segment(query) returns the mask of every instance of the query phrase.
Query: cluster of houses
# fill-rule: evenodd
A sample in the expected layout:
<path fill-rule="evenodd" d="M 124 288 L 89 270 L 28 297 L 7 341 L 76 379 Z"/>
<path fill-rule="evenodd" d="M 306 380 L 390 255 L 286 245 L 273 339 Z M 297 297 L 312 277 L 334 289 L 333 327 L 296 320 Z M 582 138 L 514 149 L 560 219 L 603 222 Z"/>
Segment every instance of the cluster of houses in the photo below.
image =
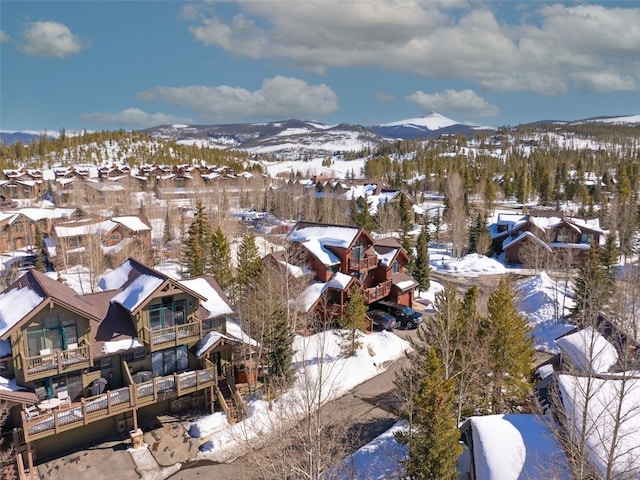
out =
<path fill-rule="evenodd" d="M 137 252 L 143 252 L 141 257 L 150 260 L 152 256 L 152 227 L 148 219 L 143 215 L 128 215 L 108 217 L 84 214 L 77 208 L 31 207 L 0 210 L 0 258 L 3 258 L 1 271 L 10 267 L 33 263 L 34 256 L 44 254 L 50 263 L 58 267 L 86 263 L 86 254 L 93 246 L 101 254 L 110 260 L 109 264 L 114 267 L 123 261 L 123 257 L 135 247 Z M 36 251 L 39 236 L 43 251 Z"/>
<path fill-rule="evenodd" d="M 231 419 L 241 418 L 245 407 L 236 385 L 246 361 L 253 358 L 255 342 L 246 336 L 231 304 L 213 277 L 205 276 L 178 281 L 131 258 L 101 277 L 99 293 L 80 294 L 51 275 L 30 268 L 0 295 L 0 399 L 11 407 L 4 430 L 12 433 L 22 468 L 32 469 L 36 460 L 116 431 L 135 435 L 140 425 L 158 413 L 200 406 L 210 411 L 223 409 Z M 353 286 L 361 288 L 368 304 L 386 298 L 411 306 L 417 284 L 406 271 L 408 255 L 395 239 L 374 240 L 364 229 L 338 225 L 298 223 L 287 238 L 303 252 L 300 264 L 287 263 L 277 251 L 264 258 L 296 278 L 296 268 L 313 277 L 300 302 L 302 311 L 334 321 L 344 310 Z M 111 219 L 114 223 L 130 229 L 136 222 Z"/>

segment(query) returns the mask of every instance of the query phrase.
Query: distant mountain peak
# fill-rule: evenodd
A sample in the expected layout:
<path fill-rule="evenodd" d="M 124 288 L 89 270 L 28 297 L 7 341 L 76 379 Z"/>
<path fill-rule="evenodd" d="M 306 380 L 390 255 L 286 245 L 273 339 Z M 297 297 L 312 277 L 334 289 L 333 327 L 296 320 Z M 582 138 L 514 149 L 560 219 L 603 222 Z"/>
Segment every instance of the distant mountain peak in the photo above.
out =
<path fill-rule="evenodd" d="M 444 116 L 436 112 L 433 111 L 421 117 L 416 117 L 384 124 L 377 126 L 384 127 L 407 127 L 414 126 L 426 128 L 433 131 L 459 124 L 461 123 Z"/>

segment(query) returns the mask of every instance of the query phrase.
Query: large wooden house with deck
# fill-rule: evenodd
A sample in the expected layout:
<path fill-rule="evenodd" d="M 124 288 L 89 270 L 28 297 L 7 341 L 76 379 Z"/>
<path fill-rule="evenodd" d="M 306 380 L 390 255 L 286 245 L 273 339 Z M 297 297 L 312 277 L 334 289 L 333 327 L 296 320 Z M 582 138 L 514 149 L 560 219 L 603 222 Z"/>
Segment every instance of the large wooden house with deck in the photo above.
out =
<path fill-rule="evenodd" d="M 231 415 L 242 415 L 244 407 L 235 387 L 233 373 L 234 351 L 244 340 L 229 301 L 211 275 L 180 282 L 130 259 L 100 279 L 101 292 L 84 295 L 34 269 L 29 270 L 0 295 L 0 379 L 7 388 L 0 388 L 0 399 L 11 406 L 11 414 L 3 429 L 12 432 L 19 453 L 18 464 L 32 468 L 34 461 L 117 431 L 123 434 L 137 431 L 140 425 L 157 414 L 201 405 L 211 411 L 219 407 Z"/>
<path fill-rule="evenodd" d="M 411 306 L 414 299 L 414 291 L 418 283 L 405 271 L 410 257 L 395 238 L 390 237 L 375 241 L 368 232 L 359 227 L 303 222 L 299 222 L 290 233 L 287 238 L 302 249 L 306 263 L 313 273 L 313 281 L 303 294 L 300 305 L 305 312 L 317 311 L 324 318 L 340 318 L 351 295 L 351 290 L 354 285 L 362 289 L 367 305 L 385 299 Z"/>

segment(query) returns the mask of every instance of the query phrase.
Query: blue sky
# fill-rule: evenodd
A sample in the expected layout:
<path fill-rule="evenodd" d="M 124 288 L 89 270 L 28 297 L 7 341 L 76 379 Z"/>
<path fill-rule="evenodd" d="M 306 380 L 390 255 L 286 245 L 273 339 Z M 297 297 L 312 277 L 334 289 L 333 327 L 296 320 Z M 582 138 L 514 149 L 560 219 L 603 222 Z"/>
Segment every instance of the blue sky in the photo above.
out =
<path fill-rule="evenodd" d="M 274 0 L 189 2 L 167 1 L 1 1 L 0 8 L 0 130 L 89 130 L 134 129 L 169 123 L 205 124 L 266 121 L 294 118 L 331 124 L 343 122 L 371 125 L 424 115 L 432 110 L 454 119 L 486 125 L 511 125 L 545 119 L 570 120 L 602 115 L 640 114 L 640 5 L 636 2 L 482 2 L 474 0 L 379 0 Z"/>

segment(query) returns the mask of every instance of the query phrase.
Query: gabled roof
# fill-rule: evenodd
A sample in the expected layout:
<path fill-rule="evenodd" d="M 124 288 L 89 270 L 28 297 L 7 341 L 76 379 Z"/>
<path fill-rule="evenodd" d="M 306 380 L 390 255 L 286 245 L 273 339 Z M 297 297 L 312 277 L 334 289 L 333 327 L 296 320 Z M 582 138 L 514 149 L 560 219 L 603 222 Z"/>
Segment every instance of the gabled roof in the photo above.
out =
<path fill-rule="evenodd" d="M 70 287 L 49 277 L 33 268 L 31 268 L 4 291 L 0 296 L 0 339 L 6 339 L 11 330 L 18 325 L 29 319 L 44 306 L 53 303 L 63 307 L 91 320 L 97 321 L 101 320 L 101 306 L 94 302 L 90 302 L 83 296 L 78 294 Z"/>
<path fill-rule="evenodd" d="M 355 280 L 355 278 L 340 272 L 336 272 L 332 278 L 327 282 L 313 282 L 307 287 L 301 295 L 298 301 L 300 311 L 307 312 L 314 308 L 324 292 L 325 292 L 330 288 L 343 291 L 348 290 Z"/>
<path fill-rule="evenodd" d="M 391 279 L 394 286 L 403 292 L 417 287 L 419 284 L 413 277 L 406 273 L 401 272 L 399 273 L 393 274 Z"/>
<path fill-rule="evenodd" d="M 200 307 L 198 313 L 198 317 L 202 319 L 214 318 L 225 315 L 233 315 L 234 311 L 229 300 L 213 276 L 208 275 L 180 281 L 179 283 L 203 297 L 204 301 L 200 303 Z"/>
<path fill-rule="evenodd" d="M 161 288 L 170 283 L 184 291 L 202 300 L 206 298 L 176 281 L 171 279 L 165 274 L 148 267 L 133 259 L 130 258 L 116 269 L 102 276 L 99 281 L 98 286 L 104 290 L 121 290 L 111 300 L 112 303 L 118 303 L 129 312 L 133 314 L 140 307 L 157 291 Z"/>
<path fill-rule="evenodd" d="M 582 371 L 595 373 L 606 372 L 618 362 L 618 353 L 614 345 L 612 344 L 603 336 L 599 332 L 588 326 L 565 335 L 556 339 L 556 343 L 563 353 L 569 357 L 574 365 Z"/>
<path fill-rule="evenodd" d="M 528 231 L 524 231 L 514 238 L 510 237 L 506 238 L 503 242 L 503 250 L 507 250 L 526 239 L 529 239 L 540 245 L 543 248 L 551 252 L 551 249 L 546 243 L 541 240 L 534 234 Z"/>
<path fill-rule="evenodd" d="M 349 250 L 358 238 L 365 234 L 370 243 L 374 243 L 372 239 L 363 229 L 356 227 L 341 225 L 304 222 L 299 222 L 289 234 L 287 238 L 289 241 L 298 242 L 304 246 L 307 250 L 325 265 L 329 266 L 339 264 L 340 260 L 331 248 L 340 248 Z"/>

